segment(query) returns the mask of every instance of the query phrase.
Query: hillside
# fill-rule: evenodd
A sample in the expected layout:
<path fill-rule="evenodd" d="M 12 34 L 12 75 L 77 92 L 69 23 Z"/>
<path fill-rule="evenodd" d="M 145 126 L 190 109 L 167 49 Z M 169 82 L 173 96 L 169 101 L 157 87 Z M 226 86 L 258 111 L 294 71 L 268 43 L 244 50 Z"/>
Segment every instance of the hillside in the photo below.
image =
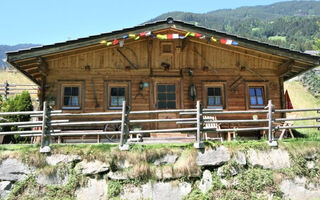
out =
<path fill-rule="evenodd" d="M 150 22 L 160 20 L 172 16 L 174 19 L 181 20 L 201 26 L 253 39 L 273 44 L 292 49 L 303 51 L 311 49 L 315 37 L 320 38 L 319 28 L 316 22 L 320 21 L 320 1 L 287 1 L 264 6 L 242 7 L 235 9 L 226 9 L 213 11 L 206 13 L 173 12 L 165 13 L 147 22 Z"/>

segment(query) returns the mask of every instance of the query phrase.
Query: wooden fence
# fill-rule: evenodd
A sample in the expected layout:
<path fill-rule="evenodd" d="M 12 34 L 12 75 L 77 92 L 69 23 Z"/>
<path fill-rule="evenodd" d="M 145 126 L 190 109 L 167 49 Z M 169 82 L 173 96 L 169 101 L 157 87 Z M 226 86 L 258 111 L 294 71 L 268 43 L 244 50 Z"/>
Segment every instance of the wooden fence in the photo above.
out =
<path fill-rule="evenodd" d="M 24 91 L 28 91 L 31 94 L 37 94 L 38 90 L 39 89 L 37 85 L 31 84 L 11 84 L 6 81 L 2 84 L 0 84 L 0 95 L 3 95 L 6 101 L 9 95 L 20 94 Z"/>
<path fill-rule="evenodd" d="M 320 116 L 314 117 L 286 118 L 274 118 L 273 115 L 277 113 L 316 111 L 320 114 L 320 108 L 302 109 L 287 109 L 275 110 L 270 99 L 267 105 L 264 110 L 253 110 L 231 111 L 226 111 L 214 109 L 203 109 L 198 100 L 195 109 L 154 110 L 138 111 L 131 111 L 124 100 L 121 111 L 115 112 L 78 113 L 64 113 L 60 110 L 50 110 L 45 101 L 43 105 L 43 111 L 23 112 L 12 112 L 0 113 L 0 116 L 19 115 L 29 115 L 40 118 L 42 120 L 25 122 L 6 122 L 0 123 L 0 126 L 4 126 L 33 127 L 41 127 L 41 130 L 21 131 L 0 132 L 0 136 L 16 134 L 26 137 L 34 137 L 41 136 L 41 152 L 49 152 L 51 137 L 64 136 L 87 135 L 120 135 L 119 146 L 120 150 L 129 150 L 128 135 L 133 134 L 168 133 L 180 133 L 185 132 L 195 134 L 194 148 L 204 148 L 204 143 L 203 132 L 214 132 L 218 133 L 223 132 L 265 131 L 268 133 L 268 144 L 271 146 L 278 146 L 273 131 L 285 129 L 310 128 L 320 128 L 320 125 L 312 125 L 282 126 L 276 125 L 276 123 L 288 121 L 307 120 L 316 120 L 320 123 Z M 53 128 L 64 126 L 94 125 L 99 124 L 115 124 L 117 123 L 121 124 L 120 130 L 114 131 L 78 132 L 65 132 Z M 193 124 L 195 127 L 181 128 L 142 130 L 129 130 L 130 124 L 139 123 L 157 123 L 159 122 L 175 122 L 178 124 Z M 265 119 L 228 120 L 209 119 L 203 116 L 216 116 L 228 114 L 232 114 L 236 115 L 243 114 L 262 114 L 267 114 Z M 75 116 L 79 117 L 98 116 L 106 116 L 113 115 L 118 117 L 118 120 L 106 121 L 89 121 L 71 122 L 67 119 L 52 120 L 55 117 L 62 117 Z M 177 113 L 183 118 L 170 119 L 129 119 L 129 116 L 145 114 L 156 114 L 158 113 Z M 266 124 L 262 127 L 237 128 L 229 129 L 219 128 L 218 124 L 237 123 L 257 123 L 257 122 Z M 182 116 L 194 116 L 184 118 Z"/>

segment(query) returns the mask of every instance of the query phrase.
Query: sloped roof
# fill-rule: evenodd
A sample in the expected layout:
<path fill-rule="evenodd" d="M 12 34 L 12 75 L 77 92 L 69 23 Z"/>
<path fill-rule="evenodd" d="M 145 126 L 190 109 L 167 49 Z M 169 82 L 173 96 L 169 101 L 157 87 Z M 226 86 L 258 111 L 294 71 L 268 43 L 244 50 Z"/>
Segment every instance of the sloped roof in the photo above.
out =
<path fill-rule="evenodd" d="M 218 39 L 225 38 L 231 39 L 237 41 L 239 46 L 259 51 L 270 54 L 287 58 L 291 60 L 300 61 L 311 65 L 301 71 L 292 73 L 284 79 L 289 79 L 303 72 L 319 65 L 320 65 L 320 56 L 316 55 L 310 55 L 310 54 L 288 49 L 249 39 L 235 35 L 233 35 L 199 26 L 175 20 L 169 17 L 165 20 L 145 24 L 101 34 L 64 42 L 57 43 L 49 45 L 46 45 L 25 50 L 21 50 L 13 52 L 7 52 L 7 62 L 21 71 L 18 66 L 15 65 L 15 62 L 27 59 L 40 57 L 45 55 L 62 52 L 66 51 L 98 44 L 102 40 L 112 40 L 116 38 L 121 38 L 125 34 L 138 34 L 144 31 L 155 31 L 175 26 L 175 28 L 192 32 L 197 32 L 201 34 L 213 36 Z"/>

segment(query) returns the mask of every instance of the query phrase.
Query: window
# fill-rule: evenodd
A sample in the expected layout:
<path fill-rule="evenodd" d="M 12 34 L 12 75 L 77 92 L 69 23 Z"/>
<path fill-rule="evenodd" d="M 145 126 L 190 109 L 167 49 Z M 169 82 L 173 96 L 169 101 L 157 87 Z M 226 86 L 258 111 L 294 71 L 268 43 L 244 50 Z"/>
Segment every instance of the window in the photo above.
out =
<path fill-rule="evenodd" d="M 208 107 L 213 106 L 222 106 L 222 92 L 220 87 L 208 87 L 207 90 L 207 105 Z"/>
<path fill-rule="evenodd" d="M 173 46 L 171 42 L 162 42 L 161 45 L 161 53 L 163 54 L 167 54 L 171 55 L 173 52 L 172 46 Z"/>
<path fill-rule="evenodd" d="M 62 109 L 71 109 L 77 110 L 81 109 L 82 105 L 82 94 L 81 90 L 83 83 L 79 82 L 66 82 L 68 81 L 60 83 L 60 105 Z"/>
<path fill-rule="evenodd" d="M 112 87 L 110 93 L 110 108 L 121 108 L 122 106 L 122 102 L 125 101 L 125 92 L 126 88 L 124 87 Z"/>
<path fill-rule="evenodd" d="M 176 86 L 173 84 L 158 84 L 157 87 L 157 96 L 158 108 L 161 109 L 175 109 L 176 107 Z"/>
<path fill-rule="evenodd" d="M 225 83 L 223 82 L 203 82 L 203 99 L 205 107 L 210 108 L 220 109 L 224 109 L 226 106 L 226 101 L 224 87 Z"/>
<path fill-rule="evenodd" d="M 264 107 L 264 91 L 263 87 L 249 87 L 249 99 L 250 107 L 253 108 L 259 108 Z"/>
<path fill-rule="evenodd" d="M 126 104 L 129 105 L 130 101 L 129 97 L 130 97 L 129 91 L 130 92 L 129 88 L 130 84 L 128 81 L 117 81 L 119 82 L 113 81 L 108 81 L 105 86 L 106 90 L 106 99 L 105 108 L 108 109 L 112 110 L 113 109 L 122 109 L 122 105 L 123 101 L 126 101 Z"/>

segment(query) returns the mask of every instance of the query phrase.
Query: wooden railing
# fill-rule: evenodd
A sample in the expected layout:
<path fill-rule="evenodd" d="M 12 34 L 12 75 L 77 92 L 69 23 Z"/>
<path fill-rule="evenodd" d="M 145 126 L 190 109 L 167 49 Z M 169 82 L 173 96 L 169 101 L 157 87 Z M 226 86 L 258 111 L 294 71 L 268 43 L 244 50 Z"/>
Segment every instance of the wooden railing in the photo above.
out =
<path fill-rule="evenodd" d="M 7 100 L 8 96 L 11 95 L 20 94 L 24 91 L 28 91 L 30 95 L 31 94 L 37 94 L 38 90 L 38 86 L 33 84 L 11 84 L 6 81 L 2 84 L 0 84 L 0 95 L 3 95 L 5 100 Z"/>
<path fill-rule="evenodd" d="M 320 116 L 314 117 L 284 118 L 274 118 L 275 113 L 303 112 L 310 111 L 316 111 L 320 114 L 320 108 L 302 109 L 284 109 L 278 110 L 274 108 L 270 99 L 264 110 L 253 110 L 231 111 L 226 111 L 214 109 L 203 109 L 198 100 L 195 109 L 154 110 L 138 111 L 131 111 L 124 100 L 121 111 L 113 112 L 79 113 L 64 113 L 60 110 L 51 110 L 45 101 L 43 105 L 43 111 L 23 112 L 12 112 L 0 113 L 0 116 L 19 115 L 29 115 L 33 117 L 41 118 L 41 120 L 24 122 L 6 122 L 0 123 L 0 126 L 17 126 L 21 128 L 29 128 L 40 127 L 41 130 L 18 131 L 0 132 L 0 136 L 16 134 L 25 137 L 30 137 L 41 136 L 41 152 L 49 152 L 51 137 L 64 136 L 89 135 L 116 135 L 120 136 L 119 143 L 120 150 L 129 150 L 128 136 L 131 134 L 169 133 L 178 133 L 185 132 L 195 134 L 194 148 L 204 148 L 204 143 L 203 132 L 214 132 L 218 133 L 223 132 L 265 131 L 268 133 L 268 144 L 271 146 L 278 146 L 274 135 L 274 131 L 284 129 L 311 128 L 320 128 L 320 125 L 310 125 L 282 126 L 276 125 L 277 122 L 304 120 L 316 120 L 320 123 Z M 121 124 L 120 130 L 114 131 L 78 132 L 68 132 L 59 130 L 53 128 L 62 127 L 86 125 L 94 125 L 117 124 Z M 157 123 L 160 122 L 176 122 L 176 124 L 190 124 L 194 127 L 180 128 L 161 129 L 139 130 L 130 130 L 129 125 L 137 123 Z M 227 120 L 209 119 L 202 116 L 217 116 L 236 114 L 234 115 L 246 114 L 266 114 L 266 119 Z M 56 117 L 66 117 L 75 116 L 79 117 L 98 116 L 106 116 L 109 115 L 117 116 L 117 120 L 101 121 L 83 121 L 71 122 L 67 119 L 60 119 L 52 120 Z M 130 119 L 133 115 L 150 114 L 157 114 L 159 113 L 176 113 L 182 116 L 193 116 L 191 117 L 168 119 Z M 216 124 L 227 124 L 229 123 L 254 123 L 265 124 L 265 126 L 259 127 L 221 128 Z M 207 126 L 207 123 L 214 124 L 214 126 Z"/>

